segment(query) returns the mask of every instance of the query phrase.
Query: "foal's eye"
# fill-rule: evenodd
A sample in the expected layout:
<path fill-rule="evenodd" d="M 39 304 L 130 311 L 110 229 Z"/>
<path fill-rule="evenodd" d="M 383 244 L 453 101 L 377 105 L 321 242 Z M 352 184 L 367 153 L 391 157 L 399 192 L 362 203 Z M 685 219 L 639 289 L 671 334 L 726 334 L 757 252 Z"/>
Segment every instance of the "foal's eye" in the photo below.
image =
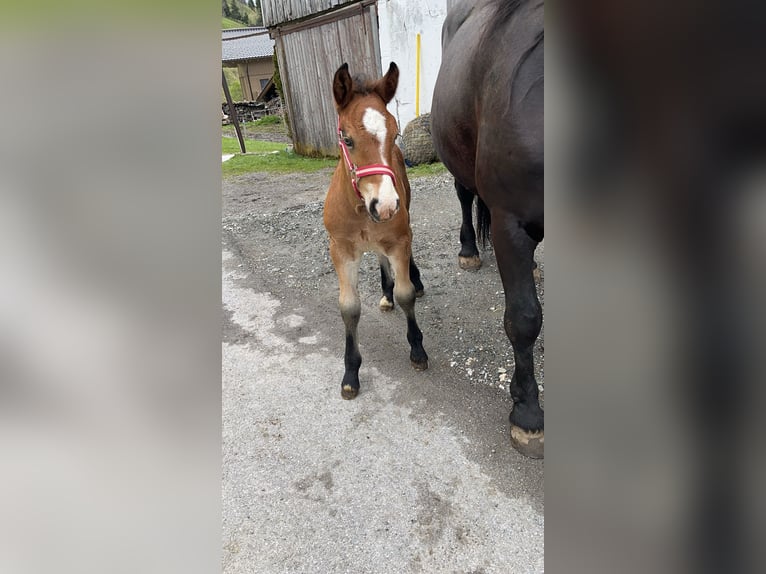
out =
<path fill-rule="evenodd" d="M 346 146 L 351 147 L 353 147 L 353 142 L 352 138 L 348 136 L 344 136 L 343 139 L 344 142 Z"/>

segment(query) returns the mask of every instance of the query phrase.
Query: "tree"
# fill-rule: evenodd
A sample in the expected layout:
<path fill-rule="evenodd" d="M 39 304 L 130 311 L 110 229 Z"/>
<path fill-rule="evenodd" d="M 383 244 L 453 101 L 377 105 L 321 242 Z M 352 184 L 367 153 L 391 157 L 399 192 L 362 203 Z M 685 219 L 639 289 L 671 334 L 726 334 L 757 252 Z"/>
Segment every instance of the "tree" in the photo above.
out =
<path fill-rule="evenodd" d="M 255 25 L 263 26 L 263 20 L 261 4 L 261 0 L 255 0 L 254 3 L 254 8 L 256 12 L 256 20 Z M 251 3 L 253 0 L 250 0 Z"/>
<path fill-rule="evenodd" d="M 240 22 L 244 22 L 245 18 L 241 12 L 237 0 L 233 0 L 232 4 L 230 6 L 230 17 L 235 20 Z"/>
<path fill-rule="evenodd" d="M 231 14 L 229 6 L 227 0 L 222 0 L 222 15 L 225 17 L 230 17 Z"/>
<path fill-rule="evenodd" d="M 253 10 L 255 10 L 255 5 L 253 0 L 248 0 L 247 5 Z"/>

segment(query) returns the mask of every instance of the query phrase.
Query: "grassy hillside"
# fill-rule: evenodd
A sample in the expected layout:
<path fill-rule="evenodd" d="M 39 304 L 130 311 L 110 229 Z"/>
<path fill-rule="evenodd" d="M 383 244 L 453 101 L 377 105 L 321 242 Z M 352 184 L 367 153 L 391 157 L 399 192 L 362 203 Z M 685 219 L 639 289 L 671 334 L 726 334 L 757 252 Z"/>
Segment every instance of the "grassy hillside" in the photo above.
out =
<path fill-rule="evenodd" d="M 223 69 L 227 82 L 232 99 L 234 102 L 243 101 L 243 96 L 237 69 L 225 67 Z M 222 87 L 221 89 L 221 101 L 224 102 L 226 101 L 224 92 Z"/>
<path fill-rule="evenodd" d="M 237 10 L 241 16 L 239 20 L 234 19 L 231 15 L 228 17 L 222 15 L 222 28 L 225 29 L 250 26 L 254 26 L 259 20 L 257 11 L 250 8 L 246 3 L 239 0 L 226 0 L 230 7 L 236 2 Z"/>
<path fill-rule="evenodd" d="M 226 29 L 239 28 L 244 27 L 244 24 L 231 19 L 226 17 L 222 17 L 222 29 Z"/>
<path fill-rule="evenodd" d="M 255 24 L 257 17 L 257 12 L 251 9 L 244 3 L 238 0 L 226 0 L 230 5 L 236 2 L 239 11 L 243 18 L 247 18 L 249 25 L 233 19 L 229 17 L 222 16 L 222 29 L 240 28 Z M 229 68 L 223 67 L 224 71 L 232 98 L 235 102 L 244 100 L 237 70 L 236 68 Z M 225 96 L 221 88 L 221 101 L 225 103 Z"/>

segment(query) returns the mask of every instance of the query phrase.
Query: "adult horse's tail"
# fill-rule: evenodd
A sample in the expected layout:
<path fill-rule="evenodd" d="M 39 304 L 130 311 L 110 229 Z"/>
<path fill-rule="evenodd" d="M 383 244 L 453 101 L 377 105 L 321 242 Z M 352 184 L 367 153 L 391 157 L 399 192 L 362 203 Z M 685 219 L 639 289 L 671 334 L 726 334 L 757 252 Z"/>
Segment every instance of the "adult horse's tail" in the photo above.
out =
<path fill-rule="evenodd" d="M 482 247 L 486 249 L 488 243 L 491 243 L 491 213 L 487 206 L 477 194 L 476 196 L 477 207 L 476 211 L 477 231 Z"/>

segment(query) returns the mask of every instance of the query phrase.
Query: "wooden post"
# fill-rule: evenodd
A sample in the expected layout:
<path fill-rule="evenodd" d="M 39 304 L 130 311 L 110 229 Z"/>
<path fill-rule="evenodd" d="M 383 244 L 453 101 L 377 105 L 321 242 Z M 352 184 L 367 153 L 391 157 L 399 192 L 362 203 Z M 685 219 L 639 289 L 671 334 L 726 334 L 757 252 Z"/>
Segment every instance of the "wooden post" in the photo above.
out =
<path fill-rule="evenodd" d="M 248 87 L 250 95 L 250 101 L 254 101 L 257 95 L 253 93 L 250 75 L 250 71 L 249 68 L 250 64 L 246 62 L 245 66 L 245 70 L 247 78 Z"/>
<path fill-rule="evenodd" d="M 222 69 L 222 84 L 225 96 L 229 107 L 230 117 L 234 124 L 236 133 L 239 141 L 241 152 L 246 153 L 245 145 L 241 131 L 237 114 L 236 109 L 233 104 L 224 71 Z"/>

